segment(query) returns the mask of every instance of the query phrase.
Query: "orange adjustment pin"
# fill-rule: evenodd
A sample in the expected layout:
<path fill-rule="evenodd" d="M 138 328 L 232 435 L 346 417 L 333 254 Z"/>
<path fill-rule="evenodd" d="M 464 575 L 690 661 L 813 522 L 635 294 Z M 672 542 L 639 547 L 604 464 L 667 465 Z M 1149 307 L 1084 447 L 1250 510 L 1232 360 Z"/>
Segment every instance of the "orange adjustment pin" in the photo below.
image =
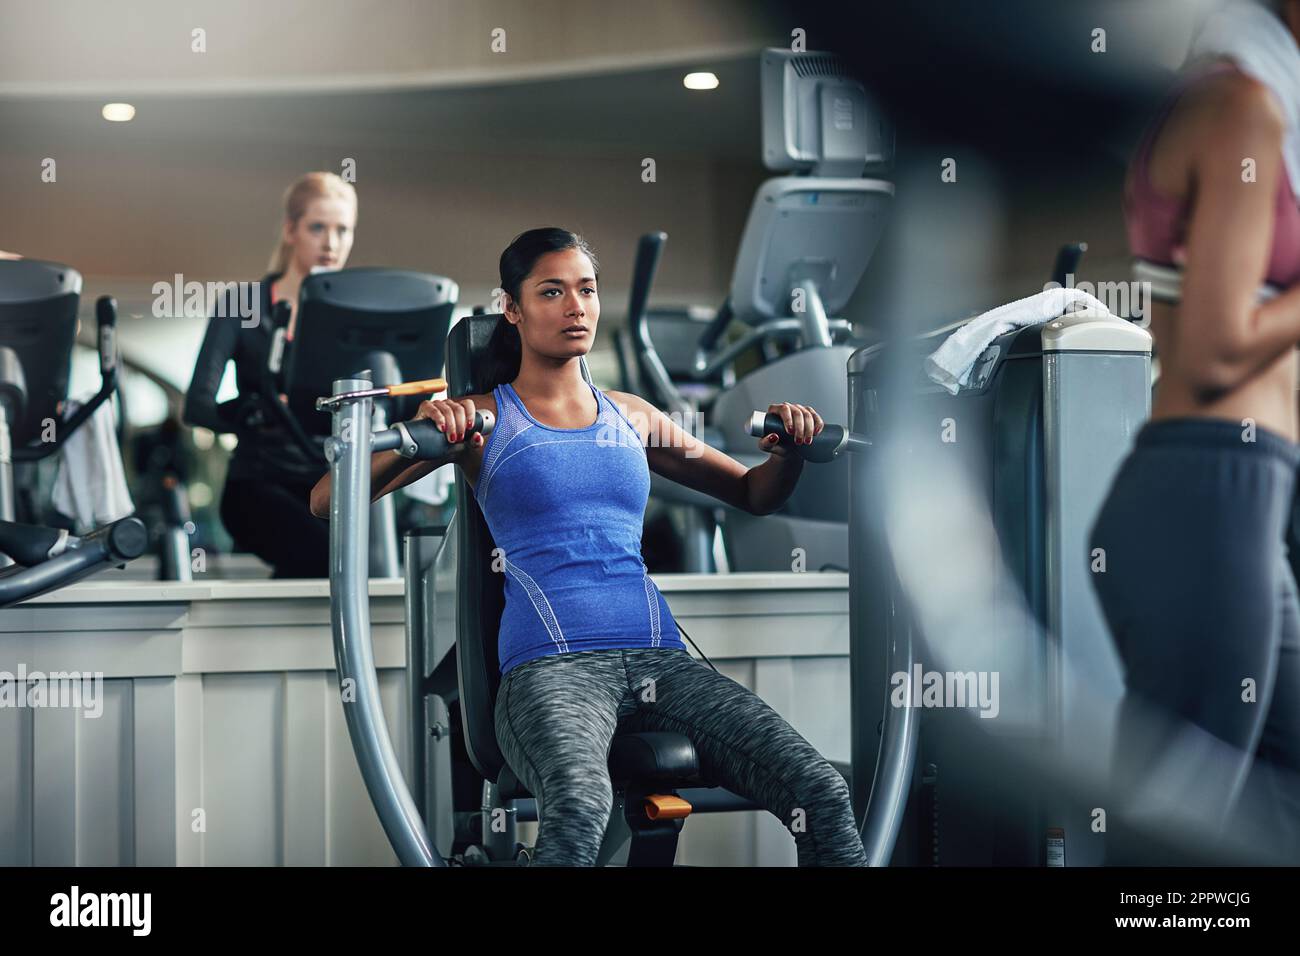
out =
<path fill-rule="evenodd" d="M 441 392 L 447 389 L 446 380 L 439 378 L 431 379 L 342 393 L 331 396 L 317 398 L 315 405 L 317 410 L 328 409 L 348 401 L 354 401 L 363 398 L 385 396 L 402 396 Z"/>
<path fill-rule="evenodd" d="M 692 805 L 687 801 L 679 796 L 670 794 L 652 794 L 645 797 L 645 809 L 647 817 L 653 820 L 686 818 L 692 811 Z"/>
<path fill-rule="evenodd" d="M 436 393 L 446 390 L 448 384 L 442 379 L 437 378 L 400 384 L 387 387 L 388 394 L 394 396 L 401 396 L 428 393 Z"/>

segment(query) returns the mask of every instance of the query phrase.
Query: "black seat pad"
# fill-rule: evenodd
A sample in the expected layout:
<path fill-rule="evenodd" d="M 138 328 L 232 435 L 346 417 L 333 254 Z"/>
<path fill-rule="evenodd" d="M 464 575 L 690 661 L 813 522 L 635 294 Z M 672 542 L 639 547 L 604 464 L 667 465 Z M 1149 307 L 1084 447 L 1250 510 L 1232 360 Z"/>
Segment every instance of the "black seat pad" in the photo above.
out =
<path fill-rule="evenodd" d="M 698 757 L 691 740 L 682 734 L 660 731 L 617 733 L 612 742 L 609 757 L 609 770 L 614 787 L 621 788 L 630 783 L 676 788 L 701 784 Z M 499 795 L 504 800 L 533 796 L 506 764 L 497 779 Z"/>

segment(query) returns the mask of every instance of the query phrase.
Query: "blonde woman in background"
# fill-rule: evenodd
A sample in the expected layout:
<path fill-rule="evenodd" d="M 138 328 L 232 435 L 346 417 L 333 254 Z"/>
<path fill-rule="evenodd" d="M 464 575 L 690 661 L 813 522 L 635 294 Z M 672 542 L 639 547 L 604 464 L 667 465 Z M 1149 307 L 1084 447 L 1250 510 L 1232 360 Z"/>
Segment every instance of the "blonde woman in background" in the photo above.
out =
<path fill-rule="evenodd" d="M 254 553 L 272 566 L 276 578 L 328 577 L 328 524 L 310 514 L 308 497 L 322 470 L 320 460 L 312 460 L 265 411 L 265 399 L 259 395 L 261 370 L 265 367 L 272 338 L 271 317 L 274 304 L 286 300 L 291 310 L 288 338 L 296 331 L 296 308 L 301 284 L 316 268 L 343 269 L 351 249 L 357 215 L 356 189 L 333 173 L 311 172 L 296 180 L 285 193 L 281 235 L 267 273 L 261 280 L 259 322 L 253 325 L 239 315 L 234 302 L 210 319 L 186 400 L 184 416 L 186 423 L 239 437 L 230 464 L 220 508 L 222 522 L 240 550 Z M 239 396 L 218 405 L 216 397 L 227 363 L 233 359 Z"/>

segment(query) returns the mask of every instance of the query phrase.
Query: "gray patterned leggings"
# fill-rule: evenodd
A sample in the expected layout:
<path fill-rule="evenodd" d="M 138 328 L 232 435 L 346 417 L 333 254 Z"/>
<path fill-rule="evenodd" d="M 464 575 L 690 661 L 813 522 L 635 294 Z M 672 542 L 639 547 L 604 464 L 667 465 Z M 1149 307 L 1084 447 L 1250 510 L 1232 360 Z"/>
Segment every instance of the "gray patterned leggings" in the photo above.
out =
<path fill-rule="evenodd" d="M 578 652 L 538 658 L 517 666 L 503 677 L 495 710 L 496 735 L 508 764 L 542 805 L 534 865 L 593 865 L 612 809 L 613 793 L 606 760 L 616 730 L 671 731 L 686 735 L 696 745 L 703 777 L 768 809 L 790 829 L 796 842 L 799 865 L 866 865 L 866 855 L 854 820 L 848 788 L 841 774 L 779 715 L 752 692 L 694 659 L 682 648 L 636 648 Z"/>

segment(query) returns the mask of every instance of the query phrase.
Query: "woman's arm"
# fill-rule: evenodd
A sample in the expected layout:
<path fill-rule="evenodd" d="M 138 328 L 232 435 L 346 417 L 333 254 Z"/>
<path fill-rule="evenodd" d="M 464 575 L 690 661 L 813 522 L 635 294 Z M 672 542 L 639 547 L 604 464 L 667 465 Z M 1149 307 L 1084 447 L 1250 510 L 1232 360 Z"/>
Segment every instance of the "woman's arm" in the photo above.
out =
<path fill-rule="evenodd" d="M 450 447 L 445 455 L 433 460 L 411 462 L 394 451 L 375 452 L 371 460 L 371 474 L 372 502 L 397 489 L 418 480 L 445 463 L 458 461 L 467 446 L 461 444 Z M 314 516 L 328 519 L 330 515 L 331 474 L 327 471 L 310 492 L 310 510 Z"/>
<path fill-rule="evenodd" d="M 394 451 L 375 452 L 371 460 L 371 474 L 372 502 L 406 485 L 413 483 L 445 464 L 452 463 L 459 464 L 465 454 L 471 450 L 470 442 L 463 441 L 465 433 L 473 419 L 475 408 L 474 397 L 421 402 L 415 419 L 427 418 L 433 420 L 445 434 L 458 440 L 436 459 L 411 462 Z M 310 492 L 310 510 L 315 517 L 328 518 L 330 514 L 331 480 L 327 471 Z M 485 443 L 482 434 L 474 434 L 470 440 L 476 449 Z"/>
<path fill-rule="evenodd" d="M 802 471 L 803 459 L 772 440 L 755 445 L 772 453 L 763 464 L 750 468 L 686 432 L 661 411 L 638 396 L 609 390 L 608 394 L 645 440 L 648 465 L 653 472 L 687 487 L 704 493 L 738 509 L 756 515 L 769 514 L 781 507 L 793 492 Z M 798 406 L 784 405 L 779 408 L 789 433 L 801 437 L 811 437 L 822 430 L 824 423 L 816 413 Z"/>
<path fill-rule="evenodd" d="M 1266 274 L 1271 251 L 1284 122 L 1267 88 L 1245 77 L 1232 77 L 1198 104 L 1191 137 L 1193 211 L 1190 216 L 1186 263 L 1175 355 L 1179 373 L 1208 400 L 1239 386 L 1300 342 L 1300 285 L 1262 305 L 1257 302 L 1257 291 Z M 1254 160 L 1255 181 L 1244 181 L 1244 160 Z"/>
<path fill-rule="evenodd" d="M 242 425 L 242 416 L 252 396 L 245 396 L 220 404 L 215 400 L 229 360 L 235 356 L 241 324 L 237 312 L 228 309 L 210 318 L 184 404 L 183 419 L 187 424 L 204 427 L 216 432 L 238 432 Z"/>

